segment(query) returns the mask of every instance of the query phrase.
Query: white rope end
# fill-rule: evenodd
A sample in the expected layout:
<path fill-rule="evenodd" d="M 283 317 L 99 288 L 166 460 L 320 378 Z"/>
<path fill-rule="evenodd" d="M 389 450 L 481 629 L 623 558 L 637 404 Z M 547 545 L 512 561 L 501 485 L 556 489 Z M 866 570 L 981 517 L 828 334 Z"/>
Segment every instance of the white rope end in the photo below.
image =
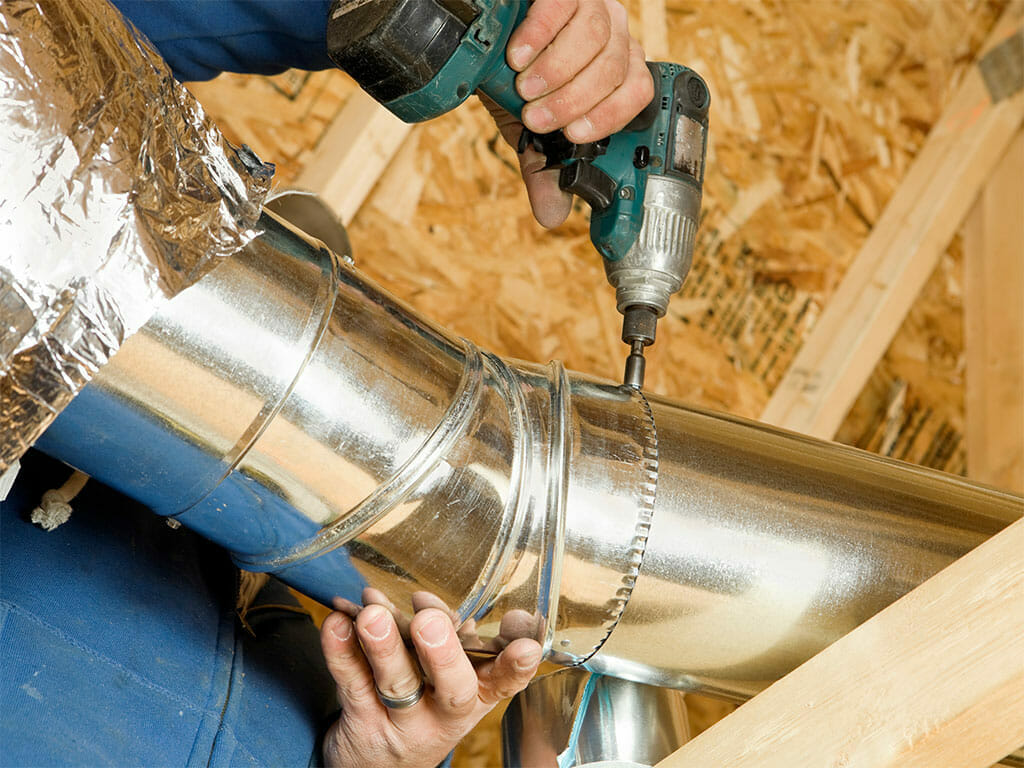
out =
<path fill-rule="evenodd" d="M 74 471 L 67 481 L 60 488 L 49 490 L 44 493 L 39 505 L 31 513 L 31 521 L 48 531 L 52 531 L 66 522 L 70 517 L 72 510 L 70 503 L 82 489 L 90 477 L 79 471 Z"/>
<path fill-rule="evenodd" d="M 43 496 L 39 506 L 33 509 L 31 516 L 31 521 L 48 531 L 52 531 L 67 521 L 71 517 L 72 507 L 64 499 L 63 495 L 57 490 L 48 490 Z"/>

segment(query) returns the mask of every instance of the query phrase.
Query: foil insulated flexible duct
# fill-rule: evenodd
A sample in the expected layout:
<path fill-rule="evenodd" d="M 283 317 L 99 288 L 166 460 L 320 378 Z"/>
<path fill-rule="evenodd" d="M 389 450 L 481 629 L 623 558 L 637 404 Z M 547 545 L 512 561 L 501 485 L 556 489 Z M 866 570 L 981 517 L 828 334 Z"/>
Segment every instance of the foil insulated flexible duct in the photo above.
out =
<path fill-rule="evenodd" d="M 164 62 L 114 8 L 102 0 L 2 0 L 0 8 L 0 350 L 0 473 L 20 456 L 48 424 L 120 346 L 169 297 L 178 293 L 256 235 L 255 226 L 272 171 L 248 151 L 232 149 L 188 92 L 174 80 Z"/>
<path fill-rule="evenodd" d="M 428 591 L 458 614 L 464 646 L 486 655 L 519 635 L 540 639 L 549 659 L 622 678 L 743 699 L 762 689 L 1021 515 L 1022 499 L 953 477 L 601 382 L 561 368 L 499 359 L 429 323 L 321 246 L 264 212 L 260 236 L 163 307 L 110 361 L 43 435 L 37 446 L 225 545 L 244 568 L 270 571 L 323 601 L 339 595 L 357 602 L 365 586 L 381 590 L 406 614 Z"/>

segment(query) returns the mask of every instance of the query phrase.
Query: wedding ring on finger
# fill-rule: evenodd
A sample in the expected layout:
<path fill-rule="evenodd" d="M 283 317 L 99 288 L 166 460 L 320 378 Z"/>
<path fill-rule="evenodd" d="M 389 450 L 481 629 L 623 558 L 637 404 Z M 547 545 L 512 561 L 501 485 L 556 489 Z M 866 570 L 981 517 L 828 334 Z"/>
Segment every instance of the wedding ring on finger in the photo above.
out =
<path fill-rule="evenodd" d="M 418 703 L 423 697 L 425 690 L 425 684 L 422 678 L 416 690 L 406 696 L 398 697 L 390 697 L 384 694 L 380 689 L 375 686 L 376 692 L 378 697 L 384 706 L 390 709 L 406 709 L 411 707 Z"/>

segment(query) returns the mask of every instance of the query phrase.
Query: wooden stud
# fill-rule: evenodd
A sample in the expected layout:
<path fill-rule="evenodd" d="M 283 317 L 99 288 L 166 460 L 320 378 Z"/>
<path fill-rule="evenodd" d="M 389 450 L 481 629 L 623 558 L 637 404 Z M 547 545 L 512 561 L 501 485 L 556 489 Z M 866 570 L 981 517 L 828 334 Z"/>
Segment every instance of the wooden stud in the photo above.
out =
<path fill-rule="evenodd" d="M 430 164 L 431 156 L 427 153 L 420 151 L 420 133 L 415 125 L 380 178 L 367 203 L 401 226 L 410 226 L 427 181 L 427 173 L 422 169 Z"/>
<path fill-rule="evenodd" d="M 295 184 L 297 188 L 318 193 L 345 224 L 349 224 L 396 153 L 408 136 L 411 126 L 401 121 L 360 89 L 353 94 L 321 138 Z"/>
<path fill-rule="evenodd" d="M 762 413 L 762 421 L 823 438 L 832 438 L 901 324 L 912 303 L 1024 118 L 1024 92 L 993 104 L 977 66 L 969 71 L 877 223 Z M 1016 0 L 1006 9 L 982 50 L 987 51 L 1012 34 L 1023 34 L 1024 1 Z"/>
<path fill-rule="evenodd" d="M 1024 493 L 1024 134 L 1023 130 L 1017 136 L 984 189 L 968 218 L 964 233 L 966 386 L 965 391 L 968 474 L 974 479 Z"/>
<path fill-rule="evenodd" d="M 788 768 L 795 766 L 842 766 L 846 768 L 933 768 L 981 768 L 996 762 L 1024 742 L 1024 562 L 1024 520 L 1020 520 L 960 559 L 844 637 L 658 764 L 658 768 L 709 766 Z"/>

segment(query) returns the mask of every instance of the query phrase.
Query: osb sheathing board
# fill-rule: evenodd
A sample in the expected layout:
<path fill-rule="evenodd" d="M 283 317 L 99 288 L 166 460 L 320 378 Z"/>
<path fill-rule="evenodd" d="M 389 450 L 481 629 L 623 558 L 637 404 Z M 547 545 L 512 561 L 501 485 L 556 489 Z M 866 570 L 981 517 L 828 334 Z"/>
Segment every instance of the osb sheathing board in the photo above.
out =
<path fill-rule="evenodd" d="M 692 274 L 658 329 L 658 342 L 649 350 L 648 389 L 718 410 L 756 418 L 895 188 L 1005 3 L 1001 0 L 811 0 L 784 2 L 667 0 L 665 10 L 670 58 L 700 71 L 713 93 L 702 225 Z M 612 293 L 587 234 L 586 210 L 579 206 L 565 225 L 549 233 L 532 220 L 511 150 L 503 144 L 485 112 L 472 99 L 464 108 L 416 128 L 349 227 L 357 266 L 427 315 L 491 351 L 534 361 L 561 358 L 569 367 L 618 380 L 625 355 Z M 839 439 L 914 462 L 963 473 L 963 363 L 960 247 L 953 242 L 840 430 Z M 278 165 L 277 184 L 288 187 L 355 86 L 341 73 L 289 73 L 270 79 L 227 75 L 192 89 L 229 135 Z M 471 740 L 460 758 L 462 766 L 493 764 L 497 758 L 491 733 Z M 639 1 L 630 8 L 639 23 Z"/>

